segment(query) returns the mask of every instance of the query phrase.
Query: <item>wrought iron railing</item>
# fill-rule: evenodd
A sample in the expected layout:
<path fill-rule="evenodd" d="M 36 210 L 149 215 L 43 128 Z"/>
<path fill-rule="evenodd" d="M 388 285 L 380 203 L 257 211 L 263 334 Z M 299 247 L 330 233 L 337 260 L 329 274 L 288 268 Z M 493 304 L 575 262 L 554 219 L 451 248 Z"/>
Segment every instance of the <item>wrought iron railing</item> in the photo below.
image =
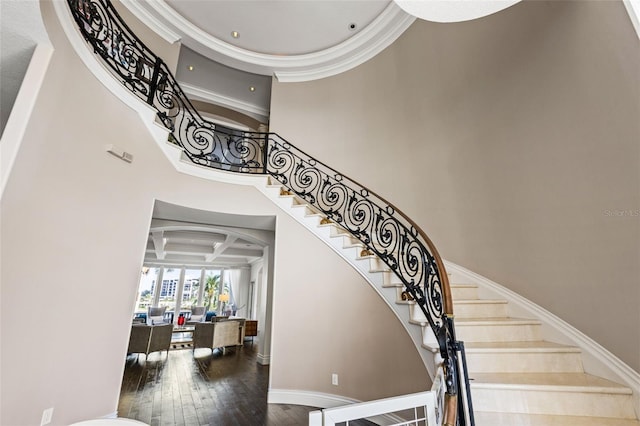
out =
<path fill-rule="evenodd" d="M 471 400 L 455 404 L 463 393 L 463 385 L 469 395 L 464 364 L 464 344 L 456 340 L 454 327 L 452 302 L 448 280 L 442 260 L 430 239 L 411 219 L 390 203 L 364 186 L 301 151 L 275 133 L 248 132 L 235 130 L 205 120 L 192 105 L 164 61 L 147 48 L 123 21 L 109 0 L 67 0 L 74 18 L 84 39 L 102 59 L 114 77 L 139 98 L 156 109 L 158 118 L 171 132 L 170 141 L 180 146 L 191 161 L 199 165 L 236 172 L 268 175 L 365 244 L 368 251 L 364 253 L 379 256 L 402 281 L 409 297 L 419 305 L 437 339 L 445 370 L 447 391 L 453 408 L 449 410 L 449 417 L 458 411 L 457 424 L 466 424 L 465 417 L 473 424 Z"/>

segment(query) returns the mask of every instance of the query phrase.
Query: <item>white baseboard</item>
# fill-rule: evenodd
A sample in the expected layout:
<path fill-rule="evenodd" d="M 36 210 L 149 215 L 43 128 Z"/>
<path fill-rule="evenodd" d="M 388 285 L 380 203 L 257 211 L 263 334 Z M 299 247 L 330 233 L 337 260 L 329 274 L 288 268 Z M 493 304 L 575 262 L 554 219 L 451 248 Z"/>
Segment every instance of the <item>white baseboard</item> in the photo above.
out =
<path fill-rule="evenodd" d="M 300 405 L 323 408 L 330 408 L 353 403 L 360 402 L 360 401 L 337 395 L 300 390 L 282 389 L 269 389 L 267 403 L 283 404 Z"/>
<path fill-rule="evenodd" d="M 257 362 L 261 365 L 269 365 L 270 363 L 271 356 L 258 353 L 257 356 Z"/>
<path fill-rule="evenodd" d="M 118 412 L 116 411 L 113 412 L 108 414 L 102 417 L 104 419 L 113 419 L 118 418 Z"/>

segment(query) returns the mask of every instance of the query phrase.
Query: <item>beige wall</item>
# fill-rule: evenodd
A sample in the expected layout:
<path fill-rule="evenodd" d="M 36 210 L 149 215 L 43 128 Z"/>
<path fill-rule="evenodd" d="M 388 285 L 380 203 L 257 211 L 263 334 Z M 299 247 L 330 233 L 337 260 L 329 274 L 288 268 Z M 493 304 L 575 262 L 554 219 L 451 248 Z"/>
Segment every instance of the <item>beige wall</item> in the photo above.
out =
<path fill-rule="evenodd" d="M 154 199 L 198 209 L 235 213 L 277 216 L 276 244 L 278 268 L 295 264 L 296 271 L 313 271 L 321 267 L 325 273 L 294 275 L 279 272 L 274 303 L 287 309 L 275 325 L 272 343 L 272 385 L 312 391 L 326 389 L 326 370 L 313 368 L 320 360 L 334 370 L 346 371 L 364 387 L 384 381 L 389 387 L 376 389 L 372 396 L 385 396 L 389 389 L 410 391 L 426 384 L 426 374 L 415 348 L 405 339 L 403 346 L 379 344 L 383 341 L 402 342 L 403 328 L 380 299 L 371 299 L 371 292 L 343 261 L 280 211 L 254 188 L 212 182 L 175 172 L 152 140 L 137 115 L 106 90 L 74 54 L 54 24 L 51 36 L 56 48 L 0 205 L 1 229 L 1 308 L 0 317 L 2 394 L 0 425 L 38 425 L 44 408 L 54 407 L 53 425 L 63 425 L 116 412 L 132 315 Z M 327 350 L 342 332 L 352 336 L 365 320 L 362 306 L 326 316 L 336 307 L 335 294 L 349 294 L 348 304 L 366 300 L 367 309 L 390 323 L 376 332 L 376 339 L 349 338 L 350 350 L 361 354 L 379 353 L 376 359 L 393 360 L 402 366 L 401 373 L 379 366 L 376 379 L 368 380 L 372 367 L 358 358 L 344 357 L 341 350 Z M 320 352 L 308 350 L 299 338 L 289 351 L 290 336 L 300 336 L 299 324 L 322 324 L 304 337 L 326 348 Z M 124 163 L 104 151 L 109 142 L 134 155 L 133 164 Z M 362 393 L 347 385 L 332 392 L 347 397 L 356 397 Z M 315 300 L 304 295 L 315 294 L 331 293 L 331 300 Z M 284 367 L 294 362 L 304 377 Z M 314 256 L 307 256 L 300 247 L 311 247 Z M 295 321 L 286 321 L 288 312 L 296 315 Z M 315 309 L 303 310 L 311 302 Z M 297 305 L 290 303 L 294 294 Z"/>
<path fill-rule="evenodd" d="M 346 395 L 362 401 L 428 390 L 431 382 L 425 369 L 415 367 L 421 363 L 413 358 L 419 356 L 405 330 L 398 330 L 398 320 L 387 305 L 379 303 L 380 297 L 352 268 L 336 267 L 322 260 L 327 247 L 317 239 L 310 239 L 301 245 L 297 234 L 278 232 L 279 239 L 276 247 L 273 322 L 273 340 L 278 343 L 272 349 L 271 389 L 308 390 L 329 394 Z M 331 384 L 331 373 L 339 374 L 339 387 Z M 283 216 L 278 221 L 278 229 L 292 219 Z M 388 381 L 388 374 L 397 375 L 396 381 Z M 409 358 L 411 362 L 407 365 L 400 358 Z M 398 357 L 392 348 L 397 348 Z M 316 336 L 327 336 L 320 340 Z"/>
<path fill-rule="evenodd" d="M 621 1 L 533 1 L 520 3 L 491 17 L 457 24 L 440 24 L 418 21 L 398 41 L 372 60 L 345 74 L 313 82 L 293 84 L 273 83 L 271 129 L 301 148 L 375 190 L 409 214 L 430 235 L 444 257 L 500 283 L 545 307 L 599 342 L 636 370 L 640 370 L 640 135 L 640 45 Z"/>

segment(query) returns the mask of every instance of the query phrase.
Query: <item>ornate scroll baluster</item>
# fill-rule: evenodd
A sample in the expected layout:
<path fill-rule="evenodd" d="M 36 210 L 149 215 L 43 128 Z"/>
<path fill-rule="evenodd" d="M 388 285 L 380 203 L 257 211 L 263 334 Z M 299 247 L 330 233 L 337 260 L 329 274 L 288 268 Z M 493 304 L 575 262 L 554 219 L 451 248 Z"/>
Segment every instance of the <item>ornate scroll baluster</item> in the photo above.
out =
<path fill-rule="evenodd" d="M 456 424 L 466 424 L 462 402 L 456 405 L 463 392 L 458 392 L 465 384 L 468 393 L 468 381 L 465 375 L 459 374 L 458 353 L 464 365 L 464 345 L 455 339 L 452 303 L 448 280 L 442 261 L 435 247 L 423 231 L 409 218 L 389 202 L 366 188 L 306 154 L 274 133 L 245 132 L 218 125 L 203 119 L 185 95 L 165 63 L 144 45 L 121 19 L 109 0 L 67 0 L 74 18 L 85 40 L 102 59 L 115 78 L 139 98 L 156 109 L 158 118 L 170 132 L 169 141 L 180 146 L 191 161 L 200 165 L 234 172 L 268 174 L 286 188 L 326 215 L 327 219 L 342 227 L 366 245 L 365 255 L 375 254 L 401 279 L 406 289 L 403 296 L 419 305 L 436 337 L 445 368 L 445 380 L 451 404 L 447 418 Z M 466 412 L 473 426 L 473 415 L 469 398 Z M 459 408 L 461 414 L 455 419 Z"/>
<path fill-rule="evenodd" d="M 279 182 L 367 245 L 368 249 L 380 258 L 401 278 L 409 294 L 426 310 L 425 315 L 436 335 L 446 335 L 444 317 L 446 313 L 444 300 L 451 297 L 445 291 L 446 275 L 441 274 L 444 270 L 439 261 L 439 257 L 432 244 L 413 222 L 397 211 L 395 207 L 356 182 L 345 177 L 327 166 L 308 156 L 273 133 L 269 145 L 267 172 Z"/>

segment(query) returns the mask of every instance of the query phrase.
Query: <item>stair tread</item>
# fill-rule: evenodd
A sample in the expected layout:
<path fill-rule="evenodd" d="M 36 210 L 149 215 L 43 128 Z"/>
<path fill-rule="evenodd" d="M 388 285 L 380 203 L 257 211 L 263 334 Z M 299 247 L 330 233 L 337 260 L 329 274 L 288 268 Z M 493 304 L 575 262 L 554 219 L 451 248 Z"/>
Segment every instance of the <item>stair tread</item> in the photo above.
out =
<path fill-rule="evenodd" d="M 399 288 L 404 286 L 404 284 L 400 283 L 391 283 L 387 284 L 382 284 L 382 287 L 385 288 Z"/>
<path fill-rule="evenodd" d="M 500 351 L 509 352 L 526 352 L 530 351 L 547 352 L 581 352 L 579 347 L 561 344 L 553 342 L 537 340 L 539 341 L 518 341 L 496 342 L 465 342 L 465 348 L 467 353 Z"/>
<path fill-rule="evenodd" d="M 633 419 L 629 419 L 615 418 L 555 415 L 534 414 L 483 412 L 476 411 L 474 414 L 477 426 L 511 426 L 515 425 L 522 426 L 640 426 L 640 421 Z"/>
<path fill-rule="evenodd" d="M 538 325 L 542 323 L 539 320 L 533 319 L 510 317 L 499 317 L 477 318 L 468 317 L 462 318 L 459 317 L 455 319 L 456 325 L 517 325 L 521 324 L 528 325 Z"/>
<path fill-rule="evenodd" d="M 618 383 L 599 377 L 584 373 L 472 373 L 470 382 L 472 387 L 519 388 L 523 388 L 539 390 L 544 390 L 594 392 L 600 392 L 620 394 L 631 394 L 631 389 Z"/>
<path fill-rule="evenodd" d="M 454 306 L 457 304 L 461 305 L 464 304 L 508 304 L 507 300 L 503 299 L 458 299 L 453 301 Z"/>
<path fill-rule="evenodd" d="M 359 241 L 357 242 L 349 242 L 344 244 L 344 248 L 361 247 L 365 247 L 365 244 Z"/>
<path fill-rule="evenodd" d="M 631 395 L 631 389 L 623 385 L 598 377 L 583 373 L 471 373 L 471 387 L 479 392 L 501 392 L 506 390 L 508 394 L 518 390 L 529 391 L 582 392 L 596 394 L 600 393 L 614 395 L 616 399 L 621 395 Z M 455 305 L 468 307 L 464 309 L 477 317 L 456 317 L 457 326 L 493 326 L 541 325 L 540 320 L 501 316 L 484 318 L 480 316 L 484 313 L 491 315 L 503 315 L 506 311 L 501 307 L 497 310 L 487 311 L 479 306 L 492 304 L 501 305 L 509 303 L 503 299 L 477 299 L 475 295 L 478 284 L 459 282 L 451 284 L 451 288 L 457 290 L 457 294 L 465 297 L 454 300 Z M 480 419 L 486 419 L 480 424 L 539 425 L 560 426 L 576 424 L 587 426 L 640 426 L 638 420 L 616 419 L 594 422 L 595 417 L 587 417 L 548 415 L 528 415 L 509 413 L 478 413 Z M 579 348 L 572 346 L 539 340 L 531 341 L 485 342 L 464 342 L 468 353 L 473 354 L 498 352 L 500 357 L 513 357 L 508 353 L 525 354 L 536 352 L 547 353 L 580 352 Z M 333 222 L 323 223 L 319 227 L 334 226 L 329 237 L 336 238 L 345 237 L 344 246 L 356 247 L 365 246 L 339 225 Z M 280 198 L 293 198 L 292 208 L 306 208 L 305 216 L 326 216 L 318 212 L 296 196 L 292 195 L 280 195 Z M 380 261 L 371 263 L 371 272 L 387 272 L 391 270 Z M 428 323 L 410 319 L 410 323 L 428 327 Z M 523 328 L 527 333 L 540 340 L 536 333 L 527 332 L 538 328 Z M 422 343 L 423 347 L 434 352 L 439 350 Z M 410 305 L 416 303 L 411 301 L 399 301 L 397 303 Z M 395 287 L 403 285 L 390 283 L 383 286 Z M 497 416 L 502 419 L 503 423 L 491 420 Z M 359 256 L 360 259 L 369 259 L 374 256 Z M 490 336 L 489 339 L 499 339 L 501 336 Z M 466 332 L 473 332 L 478 329 L 470 328 Z M 486 355 L 477 355 L 480 359 Z M 529 354 L 523 358 L 530 358 Z M 509 334 L 511 329 L 507 327 Z"/>

